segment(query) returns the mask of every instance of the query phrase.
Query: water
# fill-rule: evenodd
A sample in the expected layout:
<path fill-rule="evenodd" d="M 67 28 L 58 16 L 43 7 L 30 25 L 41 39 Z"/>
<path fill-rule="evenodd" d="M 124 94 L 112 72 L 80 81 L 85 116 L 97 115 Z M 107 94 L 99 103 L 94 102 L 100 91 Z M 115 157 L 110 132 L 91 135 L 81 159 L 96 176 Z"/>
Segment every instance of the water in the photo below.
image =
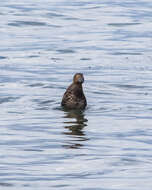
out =
<path fill-rule="evenodd" d="M 44 190 L 52 189 L 81 190 L 151 190 L 152 184 L 152 130 L 151 126 L 152 116 L 152 54 L 152 32 L 152 2 L 148 0 L 104 1 L 75 0 L 71 1 L 63 0 L 25 0 L 5 0 L 0 3 L 0 18 L 1 22 L 0 33 L 0 119 L 0 189 L 27 190 L 31 189 Z M 88 108 L 83 112 L 66 112 L 60 108 L 60 104 L 63 93 L 71 81 L 75 72 L 83 72 L 85 79 L 84 89 L 88 103 Z"/>

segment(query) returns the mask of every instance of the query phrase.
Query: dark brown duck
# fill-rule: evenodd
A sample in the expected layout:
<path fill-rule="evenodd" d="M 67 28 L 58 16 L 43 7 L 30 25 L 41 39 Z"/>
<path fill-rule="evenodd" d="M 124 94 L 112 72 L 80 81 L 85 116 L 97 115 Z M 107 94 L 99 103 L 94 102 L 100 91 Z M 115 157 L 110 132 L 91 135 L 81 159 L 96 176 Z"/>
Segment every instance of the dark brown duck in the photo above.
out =
<path fill-rule="evenodd" d="M 86 107 L 87 103 L 85 96 L 83 92 L 82 83 L 84 82 L 84 78 L 82 73 L 76 73 L 73 78 L 73 82 L 67 89 L 63 96 L 61 104 L 62 106 L 68 109 L 84 109 Z"/>

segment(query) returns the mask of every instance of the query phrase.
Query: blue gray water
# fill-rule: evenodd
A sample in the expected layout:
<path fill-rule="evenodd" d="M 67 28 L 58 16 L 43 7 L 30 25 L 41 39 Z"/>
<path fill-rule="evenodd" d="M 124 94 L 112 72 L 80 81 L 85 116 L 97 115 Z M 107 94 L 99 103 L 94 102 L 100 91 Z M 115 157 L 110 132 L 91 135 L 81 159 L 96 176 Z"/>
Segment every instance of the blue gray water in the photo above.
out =
<path fill-rule="evenodd" d="M 34 189 L 41 190 L 118 190 L 151 190 L 152 186 L 152 2 L 148 0 L 114 0 L 93 1 L 89 0 L 21 0 L 4 0 L 0 4 L 0 121 L 0 189 L 13 190 L 19 189 L 24 190 Z M 65 89 L 71 82 L 73 75 L 77 72 L 83 72 L 85 79 L 84 89 L 88 102 L 88 108 L 83 112 L 66 112 L 61 109 L 60 102 Z"/>

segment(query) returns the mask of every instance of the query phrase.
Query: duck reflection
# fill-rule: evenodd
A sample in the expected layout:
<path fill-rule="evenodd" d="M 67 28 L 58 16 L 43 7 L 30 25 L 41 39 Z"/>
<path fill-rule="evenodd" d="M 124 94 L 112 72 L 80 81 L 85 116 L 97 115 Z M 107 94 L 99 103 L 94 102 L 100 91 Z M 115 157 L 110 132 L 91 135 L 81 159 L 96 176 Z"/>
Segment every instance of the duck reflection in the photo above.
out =
<path fill-rule="evenodd" d="M 65 146 L 64 144 L 64 147 L 69 148 L 79 148 L 83 146 L 83 141 L 87 141 L 88 139 L 85 134 L 84 130 L 83 130 L 87 125 L 87 119 L 86 119 L 83 111 L 78 111 L 73 110 L 69 111 L 65 111 L 65 115 L 64 118 L 66 118 L 70 121 L 65 121 L 64 124 L 65 124 L 64 128 L 69 130 L 63 133 L 64 134 L 68 136 L 68 139 L 70 136 L 70 140 L 68 140 L 68 143 L 67 141 Z M 71 138 L 72 136 L 72 140 Z"/>

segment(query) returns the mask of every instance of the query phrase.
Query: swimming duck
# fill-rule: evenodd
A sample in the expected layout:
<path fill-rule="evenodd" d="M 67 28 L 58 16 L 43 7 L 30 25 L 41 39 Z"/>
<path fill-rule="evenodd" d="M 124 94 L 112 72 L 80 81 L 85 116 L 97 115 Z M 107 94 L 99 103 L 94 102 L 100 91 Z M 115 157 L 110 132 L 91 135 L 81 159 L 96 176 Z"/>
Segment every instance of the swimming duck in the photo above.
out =
<path fill-rule="evenodd" d="M 61 104 L 64 108 L 71 109 L 84 109 L 86 107 L 87 103 L 85 96 L 83 92 L 82 83 L 84 82 L 84 78 L 82 73 L 76 73 L 73 78 L 73 82 L 67 89 L 63 96 Z"/>

